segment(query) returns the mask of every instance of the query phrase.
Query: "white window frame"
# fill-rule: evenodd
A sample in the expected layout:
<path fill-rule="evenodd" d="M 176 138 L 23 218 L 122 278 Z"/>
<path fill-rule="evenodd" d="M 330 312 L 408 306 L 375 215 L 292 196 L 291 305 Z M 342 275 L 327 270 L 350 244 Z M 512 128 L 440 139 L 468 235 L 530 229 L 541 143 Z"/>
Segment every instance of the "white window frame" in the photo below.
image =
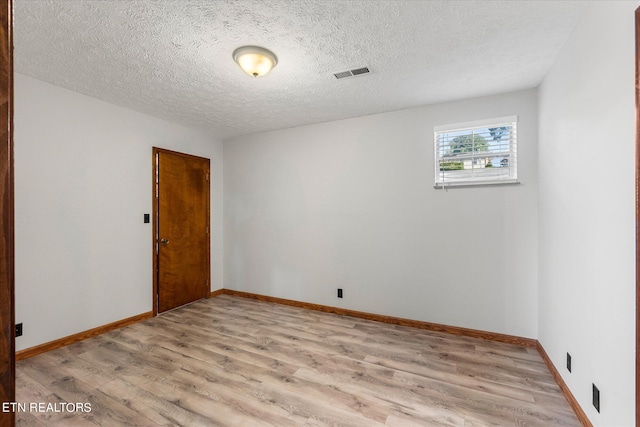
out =
<path fill-rule="evenodd" d="M 434 127 L 434 161 L 435 189 L 484 185 L 518 184 L 517 169 L 517 116 L 502 117 L 468 122 L 444 125 Z M 506 141 L 503 136 L 495 143 L 489 142 L 490 149 L 483 151 L 476 151 L 474 146 L 470 152 L 457 153 L 453 154 L 450 152 L 452 140 L 455 136 L 481 134 L 487 138 L 486 132 L 487 128 L 493 128 L 506 126 L 510 128 Z M 507 166 L 493 167 L 485 167 L 491 157 L 507 159 Z M 451 164 L 455 162 L 462 165 L 462 169 L 446 169 L 441 166 L 445 163 Z M 472 141 L 476 140 L 472 136 Z"/>

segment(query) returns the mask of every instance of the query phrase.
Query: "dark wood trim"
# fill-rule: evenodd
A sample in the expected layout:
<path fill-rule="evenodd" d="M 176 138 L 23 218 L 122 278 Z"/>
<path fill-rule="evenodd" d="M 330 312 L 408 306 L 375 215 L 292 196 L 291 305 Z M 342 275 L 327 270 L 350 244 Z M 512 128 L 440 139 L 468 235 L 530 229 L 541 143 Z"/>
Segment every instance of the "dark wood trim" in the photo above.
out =
<path fill-rule="evenodd" d="M 210 161 L 210 159 L 208 158 L 180 152 L 161 148 L 157 147 L 153 147 L 153 152 L 164 153 L 173 155 L 178 156 L 191 158 L 205 160 Z"/>
<path fill-rule="evenodd" d="M 225 290 L 223 289 L 217 289 L 219 290 L 211 291 L 210 297 L 212 298 L 221 295 L 225 293 Z"/>
<path fill-rule="evenodd" d="M 11 0 L 2 0 L 0 6 L 0 134 L 0 202 L 2 206 L 0 214 L 0 402 L 15 402 L 15 318 L 14 285 L 15 281 L 14 270 L 14 185 L 13 162 L 13 49 L 12 4 Z M 11 412 L 0 412 L 0 426 L 13 426 L 15 422 L 15 414 Z"/>
<path fill-rule="evenodd" d="M 635 55 L 635 147 L 635 197 L 636 249 L 636 333 L 636 394 L 636 405 L 635 409 L 636 417 L 636 427 L 640 427 L 640 229 L 637 222 L 640 221 L 640 7 L 635 10 L 635 44 L 636 48 Z"/>
<path fill-rule="evenodd" d="M 575 398 L 546 352 L 541 344 L 537 341 L 536 347 L 548 368 L 554 379 L 563 393 L 570 406 L 574 411 L 578 419 L 584 427 L 592 427 L 592 424 L 578 402 Z"/>
<path fill-rule="evenodd" d="M 153 312 L 147 312 L 101 326 L 52 341 L 45 343 L 16 352 L 15 357 L 17 361 L 25 359 L 81 341 L 102 334 L 154 317 Z"/>
<path fill-rule="evenodd" d="M 152 283 L 152 312 L 155 317 L 158 313 L 158 255 L 157 251 L 158 239 L 158 203 L 157 192 L 158 190 L 156 181 L 157 181 L 156 177 L 158 172 L 157 166 L 158 158 L 158 148 L 153 147 L 152 152 L 152 234 Z"/>
<path fill-rule="evenodd" d="M 318 311 L 348 316 L 391 324 L 411 327 L 421 329 L 446 333 L 456 335 L 471 337 L 506 343 L 535 348 L 537 344 L 537 340 L 533 339 L 479 330 L 414 320 L 364 312 L 335 307 L 316 304 L 285 299 L 250 293 L 227 289 L 223 289 L 223 294 L 236 296 L 285 305 L 293 306 Z"/>

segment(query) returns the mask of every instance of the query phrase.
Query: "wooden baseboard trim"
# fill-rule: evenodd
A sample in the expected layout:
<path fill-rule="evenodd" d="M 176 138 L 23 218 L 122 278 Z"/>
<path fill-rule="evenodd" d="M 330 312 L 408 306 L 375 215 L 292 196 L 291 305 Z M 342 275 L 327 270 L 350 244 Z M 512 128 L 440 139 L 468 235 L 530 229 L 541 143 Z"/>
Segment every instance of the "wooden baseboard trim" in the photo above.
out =
<path fill-rule="evenodd" d="M 217 289 L 219 290 L 211 291 L 210 297 L 215 297 L 224 293 L 225 290 L 223 289 Z"/>
<path fill-rule="evenodd" d="M 297 301 L 227 289 L 222 289 L 221 294 L 224 294 L 253 299 L 285 305 L 293 306 L 318 311 L 348 316 L 381 322 L 391 324 L 405 326 L 457 335 L 477 338 L 506 343 L 535 348 L 537 344 L 537 340 L 533 339 L 497 333 L 427 322 L 370 313 L 316 304 Z"/>
<path fill-rule="evenodd" d="M 575 398 L 546 352 L 538 340 L 536 347 L 537 349 L 552 375 L 581 424 L 585 427 L 593 427 L 585 412 Z"/>
<path fill-rule="evenodd" d="M 117 329 L 154 317 L 152 312 L 147 312 L 108 324 L 75 334 L 42 344 L 22 350 L 16 352 L 15 359 L 17 361 L 25 359 L 59 348 Z"/>

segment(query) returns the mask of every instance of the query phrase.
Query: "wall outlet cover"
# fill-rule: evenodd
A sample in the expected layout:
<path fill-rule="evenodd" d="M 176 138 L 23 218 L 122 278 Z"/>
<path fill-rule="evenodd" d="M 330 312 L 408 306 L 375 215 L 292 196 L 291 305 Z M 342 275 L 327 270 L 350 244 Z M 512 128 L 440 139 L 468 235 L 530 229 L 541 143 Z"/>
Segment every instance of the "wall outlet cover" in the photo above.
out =
<path fill-rule="evenodd" d="M 599 389 L 594 385 L 596 384 L 592 384 L 592 401 L 593 405 L 600 414 L 600 394 Z"/>

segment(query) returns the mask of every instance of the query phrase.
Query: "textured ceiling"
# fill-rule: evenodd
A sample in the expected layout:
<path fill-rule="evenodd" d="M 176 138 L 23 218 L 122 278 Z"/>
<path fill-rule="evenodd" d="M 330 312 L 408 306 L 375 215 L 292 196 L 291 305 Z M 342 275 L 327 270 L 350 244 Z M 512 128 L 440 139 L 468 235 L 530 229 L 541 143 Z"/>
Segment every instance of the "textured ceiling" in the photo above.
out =
<path fill-rule="evenodd" d="M 15 71 L 89 96 L 224 137 L 253 133 L 534 87 L 538 85 L 577 22 L 588 2 L 552 1 L 348 1 L 275 0 L 251 1 L 195 0 L 15 0 Z M 274 50 L 280 62 L 266 77 L 252 78 L 241 71 L 231 58 L 234 49 L 251 43 Z M 368 66 L 371 74 L 337 80 L 332 73 Z"/>

